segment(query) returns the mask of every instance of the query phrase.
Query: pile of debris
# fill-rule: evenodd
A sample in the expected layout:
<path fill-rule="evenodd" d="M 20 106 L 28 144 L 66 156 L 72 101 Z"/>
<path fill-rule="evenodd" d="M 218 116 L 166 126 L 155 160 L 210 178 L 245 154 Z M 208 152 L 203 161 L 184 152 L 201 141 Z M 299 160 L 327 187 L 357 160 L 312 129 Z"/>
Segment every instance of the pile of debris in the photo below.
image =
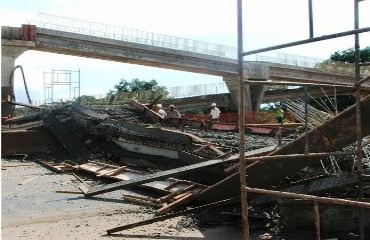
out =
<path fill-rule="evenodd" d="M 3 126 L 3 139 L 19 131 L 46 131 L 51 133 L 63 147 L 69 156 L 69 161 L 60 162 L 40 161 L 43 165 L 56 171 L 79 173 L 87 173 L 101 179 L 108 179 L 110 183 L 91 186 L 82 180 L 77 192 L 89 197 L 125 188 L 136 186 L 146 190 L 146 195 L 123 195 L 125 200 L 154 208 L 158 216 L 148 220 L 107 230 L 109 234 L 126 229 L 147 224 L 220 206 L 233 206 L 226 215 L 232 215 L 240 221 L 240 191 L 238 167 L 239 155 L 237 132 L 216 131 L 211 128 L 199 129 L 197 123 L 184 119 L 164 119 L 145 105 L 132 100 L 131 105 L 114 110 L 85 107 L 75 103 L 40 110 L 31 114 L 7 120 Z M 248 135 L 246 139 L 247 147 L 245 155 L 249 165 L 247 171 L 248 186 L 252 188 L 267 188 L 293 193 L 356 199 L 361 180 L 365 185 L 363 195 L 368 196 L 369 185 L 366 180 L 370 174 L 370 157 L 368 149 L 368 141 L 364 141 L 364 168 L 362 177 L 358 175 L 353 167 L 356 163 L 354 158 L 341 152 L 355 141 L 354 115 L 352 107 L 310 131 L 308 137 L 310 153 L 305 157 L 293 156 L 304 152 L 306 141 L 303 135 L 281 146 L 276 146 L 276 139 L 272 137 Z M 286 229 L 303 226 L 295 226 L 293 218 L 284 218 L 293 214 L 290 210 L 298 201 L 286 201 L 276 210 L 277 197 L 265 197 L 249 194 L 251 218 L 263 223 L 263 227 L 272 230 L 265 236 L 281 234 L 282 225 Z M 363 123 L 370 122 L 370 96 L 362 101 Z M 3 155 L 15 154 L 11 141 L 7 141 L 6 148 L 3 144 Z M 323 227 L 324 234 L 340 234 L 341 229 Z M 313 223 L 308 220 L 312 213 L 308 211 L 305 226 L 311 229 Z M 370 134 L 370 125 L 364 123 L 363 136 Z M 346 221 L 353 221 L 347 218 L 358 218 L 357 212 L 353 211 L 351 215 L 347 215 Z M 352 226 L 345 230 L 355 231 Z M 353 154 L 353 149 L 345 151 Z M 332 154 L 322 154 L 327 151 Z M 324 218 L 321 224 L 325 226 Z"/>

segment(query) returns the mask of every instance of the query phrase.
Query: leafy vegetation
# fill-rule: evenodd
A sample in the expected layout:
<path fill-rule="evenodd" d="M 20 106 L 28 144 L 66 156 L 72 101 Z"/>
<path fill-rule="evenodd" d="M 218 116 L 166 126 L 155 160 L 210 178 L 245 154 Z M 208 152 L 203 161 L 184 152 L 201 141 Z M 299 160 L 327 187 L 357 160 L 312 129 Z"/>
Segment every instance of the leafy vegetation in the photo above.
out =
<path fill-rule="evenodd" d="M 355 55 L 355 50 L 352 48 L 351 48 L 341 51 L 337 51 L 330 55 L 330 58 L 316 65 L 316 68 L 320 68 L 330 70 L 339 70 L 345 72 L 349 72 L 353 73 L 354 69 Z M 362 49 L 360 51 L 360 63 L 370 62 L 370 48 L 369 46 Z M 370 68 L 368 67 L 362 67 L 361 71 L 365 74 L 370 74 Z"/>
<path fill-rule="evenodd" d="M 165 86 L 160 86 L 156 80 L 144 81 L 136 78 L 128 82 L 126 79 L 121 79 L 119 83 L 114 86 L 114 89 L 108 91 L 108 92 L 104 98 L 98 98 L 91 96 L 84 95 L 78 98 L 77 101 L 83 104 L 111 104 L 127 102 L 131 99 L 136 99 L 139 101 L 145 101 L 154 99 L 161 95 L 163 100 L 164 99 L 168 98 L 168 92 Z"/>
<path fill-rule="evenodd" d="M 110 102 L 115 101 L 123 101 L 128 100 L 132 98 L 135 98 L 142 101 L 153 99 L 161 95 L 163 99 L 167 98 L 169 93 L 165 86 L 160 86 L 156 80 L 146 81 L 140 80 L 136 78 L 130 81 L 126 81 L 128 80 L 121 79 L 119 83 L 114 86 L 114 90 L 110 90 L 107 94 L 107 98 L 110 99 Z"/>
<path fill-rule="evenodd" d="M 355 50 L 352 48 L 350 48 L 343 51 L 338 51 L 334 53 L 330 56 L 330 60 L 332 61 L 336 61 L 346 63 L 354 63 L 355 61 Z M 369 46 L 365 48 L 361 50 L 360 51 L 360 61 L 361 63 L 370 62 L 370 48 Z"/>

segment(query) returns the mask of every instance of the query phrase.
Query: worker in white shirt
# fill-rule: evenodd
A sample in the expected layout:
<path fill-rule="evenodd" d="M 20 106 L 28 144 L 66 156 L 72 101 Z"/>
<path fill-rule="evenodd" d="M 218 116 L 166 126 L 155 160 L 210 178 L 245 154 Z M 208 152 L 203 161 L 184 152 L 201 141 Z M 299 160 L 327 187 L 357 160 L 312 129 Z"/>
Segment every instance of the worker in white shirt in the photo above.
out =
<path fill-rule="evenodd" d="M 211 123 L 217 123 L 220 116 L 221 111 L 217 107 L 216 103 L 212 103 L 211 106 L 212 108 L 210 112 L 211 119 Z"/>
<path fill-rule="evenodd" d="M 156 106 L 158 110 L 158 115 L 160 115 L 163 119 L 166 118 L 167 114 L 165 110 L 163 110 L 163 108 L 161 104 L 157 104 Z"/>

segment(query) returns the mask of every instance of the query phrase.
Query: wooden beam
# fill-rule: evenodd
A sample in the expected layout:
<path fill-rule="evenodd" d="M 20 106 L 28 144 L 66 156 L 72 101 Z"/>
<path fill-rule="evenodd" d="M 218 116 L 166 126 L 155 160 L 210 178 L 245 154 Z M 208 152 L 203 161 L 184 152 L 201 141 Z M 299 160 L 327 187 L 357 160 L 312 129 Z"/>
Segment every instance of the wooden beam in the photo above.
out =
<path fill-rule="evenodd" d="M 56 190 L 56 193 L 60 193 L 75 194 L 82 194 L 84 193 L 80 191 L 76 191 L 62 190 Z"/>

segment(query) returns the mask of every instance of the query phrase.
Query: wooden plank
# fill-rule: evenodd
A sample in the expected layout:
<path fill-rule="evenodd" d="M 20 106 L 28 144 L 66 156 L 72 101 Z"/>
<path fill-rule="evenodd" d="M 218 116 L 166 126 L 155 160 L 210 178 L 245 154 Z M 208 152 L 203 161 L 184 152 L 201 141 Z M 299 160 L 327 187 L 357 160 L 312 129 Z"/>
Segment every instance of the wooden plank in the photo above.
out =
<path fill-rule="evenodd" d="M 95 171 L 97 175 L 98 176 L 99 176 L 98 172 L 99 172 L 109 167 L 107 166 L 103 166 L 101 167 L 96 170 Z"/>
<path fill-rule="evenodd" d="M 74 173 L 72 173 L 72 174 L 76 179 L 82 183 L 84 183 L 84 181 L 78 176 Z"/>
<path fill-rule="evenodd" d="M 158 201 L 163 202 L 170 200 L 170 199 L 175 197 L 185 192 L 193 190 L 197 188 L 202 189 L 197 186 L 199 184 L 193 184 L 183 189 L 180 189 L 176 191 L 170 193 L 164 196 L 159 198 Z"/>
<path fill-rule="evenodd" d="M 214 151 L 214 152 L 220 156 L 225 155 L 225 152 L 222 151 L 215 146 L 214 145 L 210 145 L 209 148 Z"/>
<path fill-rule="evenodd" d="M 113 183 L 101 186 L 95 186 L 89 189 L 89 191 L 84 191 L 86 196 L 92 196 L 121 189 L 122 188 L 131 186 L 135 186 L 154 181 L 154 180 L 163 179 L 168 177 L 182 174 L 200 170 L 206 168 L 226 163 L 228 160 L 220 159 L 212 160 L 190 165 L 169 170 L 146 175 L 137 178 L 132 180 Z M 235 161 L 235 159 L 231 159 L 230 161 Z"/>
<path fill-rule="evenodd" d="M 133 196 L 129 196 L 126 195 L 122 197 L 127 201 L 140 204 L 143 205 L 150 206 L 156 208 L 162 208 L 163 206 L 162 204 L 154 203 L 150 201 L 145 200 L 138 198 L 137 198 Z"/>
<path fill-rule="evenodd" d="M 63 172 L 68 171 L 73 169 L 73 166 L 69 164 L 62 162 L 64 163 L 55 164 L 57 163 L 51 163 L 44 161 L 39 161 L 39 163 L 40 163 L 48 168 L 57 172 Z"/>
<path fill-rule="evenodd" d="M 157 210 L 156 211 L 157 214 L 163 214 L 167 213 L 171 211 L 175 208 L 181 205 L 188 203 L 196 198 L 196 194 L 194 193 L 185 193 L 182 197 L 177 199 L 169 204 Z"/>
<path fill-rule="evenodd" d="M 84 193 L 80 191 L 76 191 L 62 190 L 56 190 L 56 193 L 60 193 L 75 194 L 82 194 Z"/>
<path fill-rule="evenodd" d="M 178 194 L 178 195 L 173 197 L 172 200 L 174 200 L 170 202 L 172 202 L 176 201 L 185 197 L 189 195 L 189 194 L 193 194 L 188 192 L 188 193 L 183 192 L 185 193 Z"/>
<path fill-rule="evenodd" d="M 87 183 L 83 183 L 79 185 L 79 189 L 85 194 L 85 192 L 88 192 L 90 188 L 90 187 Z"/>
<path fill-rule="evenodd" d="M 166 190 L 168 190 L 181 183 L 182 182 L 180 182 L 177 180 L 173 180 L 174 182 L 164 188 Z"/>
<path fill-rule="evenodd" d="M 152 202 L 156 202 L 157 200 L 158 199 L 154 199 L 150 197 L 144 196 L 137 196 L 126 194 L 122 194 L 123 197 L 129 197 L 139 199 L 146 201 Z"/>
<path fill-rule="evenodd" d="M 175 180 L 182 183 L 183 184 L 193 185 L 193 183 L 194 185 L 194 182 L 186 180 L 173 178 L 172 178 L 167 178 L 170 180 Z M 202 188 L 204 189 L 209 187 L 208 185 L 204 185 L 199 183 L 195 183 L 197 185 L 197 187 Z"/>
<path fill-rule="evenodd" d="M 127 167 L 125 166 L 121 166 L 123 167 L 117 167 L 117 168 L 104 173 L 101 173 L 95 176 L 99 177 L 104 176 L 109 176 L 120 173 L 126 170 Z"/>
<path fill-rule="evenodd" d="M 117 232 L 137 227 L 142 226 L 172 218 L 185 215 L 192 213 L 198 212 L 208 208 L 216 207 L 222 205 L 233 203 L 239 200 L 240 199 L 236 199 L 230 198 L 232 199 L 227 199 L 207 204 L 196 207 L 181 211 L 156 217 L 154 218 L 138 222 L 122 226 L 117 227 L 110 229 L 107 230 L 107 234 L 111 234 Z"/>

